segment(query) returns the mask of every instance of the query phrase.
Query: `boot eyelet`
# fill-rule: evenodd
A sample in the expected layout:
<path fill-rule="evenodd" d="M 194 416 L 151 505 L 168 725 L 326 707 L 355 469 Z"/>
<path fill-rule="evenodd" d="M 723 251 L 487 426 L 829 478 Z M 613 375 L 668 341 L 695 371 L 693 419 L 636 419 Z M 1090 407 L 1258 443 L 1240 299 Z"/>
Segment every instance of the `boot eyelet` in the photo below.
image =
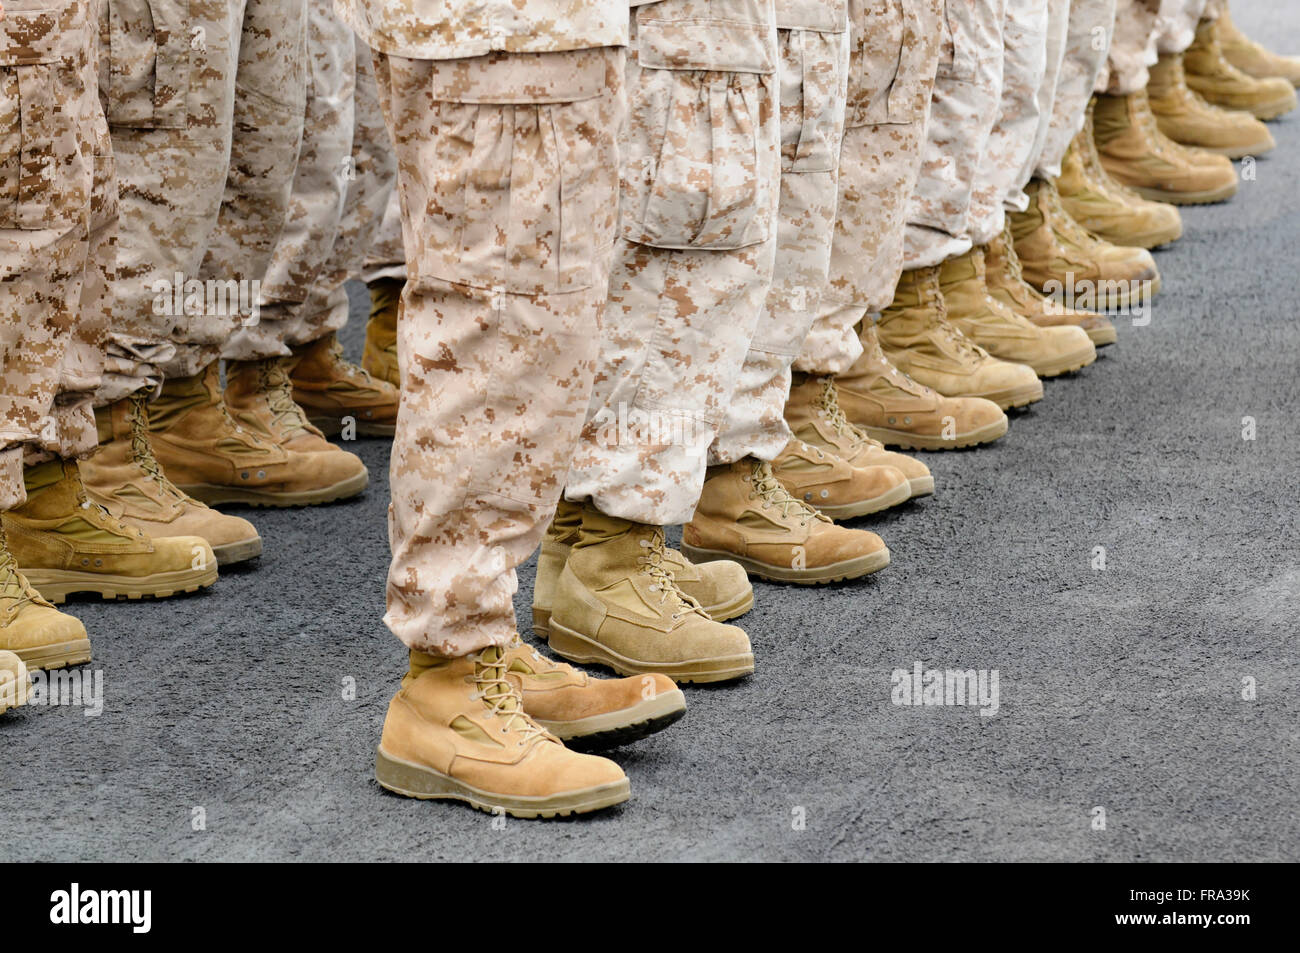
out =
<path fill-rule="evenodd" d="M 96 559 L 95 562 L 95 566 L 98 567 L 102 567 L 103 565 L 103 560 L 101 559 Z"/>
<path fill-rule="evenodd" d="M 812 492 L 806 492 L 804 496 L 805 501 L 811 501 L 813 497 Z"/>
<path fill-rule="evenodd" d="M 82 563 L 83 566 L 88 566 L 90 562 L 88 558 L 83 558 Z"/>
<path fill-rule="evenodd" d="M 241 472 L 241 479 L 246 480 L 250 479 L 250 475 L 247 471 Z"/>
<path fill-rule="evenodd" d="M 263 480 L 266 476 L 266 472 L 263 470 L 258 470 L 258 478 Z"/>
<path fill-rule="evenodd" d="M 896 424 L 897 420 L 895 417 L 889 417 L 888 420 L 889 424 L 892 425 Z"/>
<path fill-rule="evenodd" d="M 829 491 L 824 489 L 820 493 L 820 497 L 823 499 L 827 499 L 829 496 Z"/>
<path fill-rule="evenodd" d="M 910 425 L 912 424 L 912 420 L 909 415 L 908 417 L 904 417 L 904 424 L 906 425 Z"/>

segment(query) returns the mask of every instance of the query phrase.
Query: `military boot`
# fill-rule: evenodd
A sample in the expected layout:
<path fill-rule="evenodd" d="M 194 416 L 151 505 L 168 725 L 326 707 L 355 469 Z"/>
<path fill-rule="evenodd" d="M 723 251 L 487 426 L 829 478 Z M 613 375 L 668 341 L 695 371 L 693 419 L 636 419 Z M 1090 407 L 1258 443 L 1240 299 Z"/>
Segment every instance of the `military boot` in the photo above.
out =
<path fill-rule="evenodd" d="M 744 615 L 754 606 L 754 593 L 745 570 L 737 563 L 721 560 L 694 565 L 675 549 L 665 546 L 664 559 L 680 589 L 697 602 L 715 622 L 724 622 Z M 534 635 L 546 639 L 557 583 L 574 545 L 580 537 L 583 513 L 588 510 L 602 518 L 591 504 L 580 504 L 561 500 L 540 548 L 536 569 L 532 613 Z"/>
<path fill-rule="evenodd" d="M 887 446 L 921 450 L 955 449 L 993 442 L 1008 432 L 1008 419 L 998 405 L 983 398 L 951 398 L 913 380 L 888 361 L 880 347 L 875 323 L 865 318 L 859 330 L 864 352 L 847 371 L 835 379 L 837 398 L 847 418 L 867 436 Z M 1031 379 L 1041 387 L 1032 371 L 1026 368 Z"/>
<path fill-rule="evenodd" d="M 1178 143 L 1199 148 L 1235 159 L 1247 156 L 1260 156 L 1273 150 L 1276 144 L 1268 128 L 1250 113 L 1210 105 L 1186 85 L 1182 54 L 1162 54 L 1157 65 L 1151 67 L 1147 93 L 1150 107 L 1161 133 Z"/>
<path fill-rule="evenodd" d="M 380 278 L 368 283 L 371 306 L 367 324 L 361 367 L 376 378 L 400 389 L 400 379 L 397 355 L 397 321 L 400 305 L 400 297 L 405 283 L 402 279 Z"/>
<path fill-rule="evenodd" d="M 628 800 L 629 782 L 619 766 L 604 758 L 572 751 L 527 715 L 519 692 L 509 678 L 507 653 L 498 647 L 489 647 L 469 656 L 449 660 L 411 651 L 410 669 L 389 706 L 376 759 L 376 780 L 386 790 L 417 799 L 456 799 L 489 813 L 503 812 L 519 818 L 551 817 L 590 812 Z"/>
<path fill-rule="evenodd" d="M 1023 406 L 1041 399 L 1043 395 L 1042 383 L 1032 369 L 1026 365 L 999 360 L 968 339 L 949 321 L 936 267 L 905 271 L 900 278 L 893 302 L 881 314 L 876 326 L 876 336 L 885 358 L 900 371 L 921 384 L 950 397 L 978 397 L 992 402 L 1002 409 Z"/>
<path fill-rule="evenodd" d="M 394 435 L 399 399 L 397 389 L 385 380 L 372 377 L 368 372 L 344 359 L 342 347 L 333 332 L 315 341 L 293 348 L 291 377 L 293 402 L 303 409 L 311 423 L 326 435 L 336 435 L 344 430 L 346 419 L 353 421 L 357 435 L 390 437 Z"/>
<path fill-rule="evenodd" d="M 1095 97 L 1094 122 L 1094 141 L 1103 167 L 1113 180 L 1134 190 L 1145 199 L 1180 205 L 1206 204 L 1225 201 L 1238 193 L 1237 175 L 1231 161 L 1226 157 L 1181 146 L 1159 131 L 1158 124 L 1150 109 L 1146 90 L 1120 97 L 1100 94 Z"/>
<path fill-rule="evenodd" d="M 92 592 L 107 598 L 167 597 L 179 592 L 189 592 L 215 584 L 218 574 L 216 559 L 207 541 L 194 535 L 152 539 L 136 528 L 125 524 L 88 498 L 76 463 L 53 460 L 26 470 L 27 502 L 3 514 L 2 518 L 12 555 L 31 585 L 52 603 L 60 603 L 71 593 Z"/>
<path fill-rule="evenodd" d="M 863 467 L 853 466 L 830 451 L 806 443 L 794 437 L 770 464 L 773 473 L 790 494 L 834 519 L 851 519 L 871 514 L 906 502 L 911 496 L 909 481 L 899 469 L 883 464 L 873 464 Z"/>
<path fill-rule="evenodd" d="M 741 628 L 712 621 L 696 601 L 679 588 L 667 563 L 662 528 L 608 517 L 588 507 L 583 514 L 582 529 L 557 582 L 548 633 L 550 648 L 572 662 L 604 665 L 623 675 L 660 674 L 681 682 L 712 682 L 744 677 L 754 671 L 754 659 L 748 638 Z"/>
<path fill-rule="evenodd" d="M 1298 98 L 1293 83 L 1281 78 L 1255 79 L 1231 64 L 1225 56 L 1219 41 L 1218 21 L 1202 20 L 1198 25 L 1194 41 L 1183 56 L 1187 86 L 1214 105 L 1249 112 L 1262 121 L 1273 119 L 1295 110 Z"/>
<path fill-rule="evenodd" d="M 699 504 L 692 519 L 683 529 L 683 552 L 695 563 L 719 558 L 736 560 L 752 574 L 771 581 L 810 585 L 857 578 L 884 569 L 891 557 L 883 541 L 874 533 L 839 526 L 817 510 L 790 495 L 768 463 L 748 457 L 734 463 L 709 468 Z"/>
<path fill-rule="evenodd" d="M 333 456 L 287 450 L 233 421 L 223 400 L 216 362 L 194 377 L 168 380 L 149 408 L 150 439 L 156 456 L 167 474 L 184 493 L 207 504 L 234 503 L 279 507 L 311 505 L 353 495 L 365 486 L 365 473 L 359 482 L 350 463 L 340 467 Z"/>
<path fill-rule="evenodd" d="M 1274 54 L 1246 36 L 1235 26 L 1226 7 L 1218 17 L 1218 37 L 1221 51 L 1228 62 L 1246 74 L 1257 79 L 1280 78 L 1289 82 L 1295 87 L 1300 87 L 1300 58 Z"/>
<path fill-rule="evenodd" d="M 1039 327 L 990 294 L 987 284 L 984 257 L 980 248 L 976 247 L 962 255 L 945 261 L 940 270 L 940 282 L 948 318 L 962 334 L 997 358 L 1030 366 L 1039 377 L 1053 377 L 1080 369 L 1096 361 L 1096 351 L 1086 332 L 1079 327 L 1067 326 Z"/>
<path fill-rule="evenodd" d="M 989 294 L 1000 303 L 1034 325 L 1045 328 L 1071 326 L 1082 329 L 1095 347 L 1113 344 L 1117 338 L 1115 327 L 1107 317 L 1098 313 L 1069 308 L 1044 296 L 1024 279 L 1008 223 L 1002 234 L 982 248 L 985 266 L 985 279 Z"/>
<path fill-rule="evenodd" d="M 571 746 L 592 749 L 626 744 L 662 730 L 680 719 L 686 712 L 685 696 L 672 680 L 658 673 L 611 679 L 598 678 L 566 664 L 549 659 L 517 637 L 504 648 L 507 678 L 521 695 L 525 712 L 541 726 Z"/>
<path fill-rule="evenodd" d="M 1062 163 L 1062 172 L 1056 183 L 1062 206 L 1071 218 L 1099 238 L 1116 245 L 1153 249 L 1177 240 L 1183 233 L 1181 216 L 1175 205 L 1147 200 L 1131 189 L 1113 180 L 1100 163 L 1093 131 L 1093 103 L 1089 103 L 1084 127 L 1073 141 Z"/>
<path fill-rule="evenodd" d="M 57 610 L 35 590 L 19 569 L 15 559 L 9 551 L 3 526 L 0 521 L 0 651 L 16 655 L 30 669 L 55 669 L 87 663 L 92 659 L 91 645 L 84 626 L 78 619 Z"/>
<path fill-rule="evenodd" d="M 198 536 L 208 541 L 219 565 L 228 565 L 255 558 L 262 553 L 262 539 L 249 521 L 214 510 L 186 495 L 170 481 L 155 456 L 149 435 L 147 405 L 143 394 L 136 394 L 95 410 L 99 446 L 93 457 L 80 463 L 81 474 L 90 498 L 105 507 L 114 517 L 156 539 L 181 536 Z"/>
<path fill-rule="evenodd" d="M 1097 238 L 1073 220 L 1063 209 L 1055 184 L 1043 179 L 1033 179 L 1025 189 L 1030 201 L 1026 211 L 1008 213 L 1016 253 L 1021 263 L 1022 276 L 1035 288 L 1054 297 L 1064 294 L 1067 303 L 1080 300 L 1102 302 L 1108 308 L 1129 308 L 1148 300 L 1160 291 L 1160 276 L 1151 253 L 1144 248 L 1116 246 Z"/>
<path fill-rule="evenodd" d="M 332 444 L 308 420 L 302 408 L 294 401 L 287 359 L 272 358 L 260 360 L 229 362 L 224 399 L 231 415 L 241 426 L 290 454 L 291 461 L 296 455 L 316 468 L 315 481 L 318 488 L 314 497 L 309 494 L 308 502 L 327 502 L 353 497 L 362 492 L 368 483 L 368 471 L 359 457 Z"/>
<path fill-rule="evenodd" d="M 933 494 L 934 479 L 926 465 L 911 457 L 885 449 L 882 443 L 870 437 L 850 421 L 839 403 L 838 391 L 834 377 L 797 373 L 793 375 L 790 394 L 785 407 L 785 418 L 794 435 L 803 442 L 833 454 L 855 468 L 889 467 L 902 473 L 908 484 L 910 498 Z M 825 509 L 814 502 L 815 507 Z"/>
<path fill-rule="evenodd" d="M 21 659 L 11 652 L 0 650 L 0 716 L 11 708 L 25 705 L 29 694 L 30 682 L 27 668 Z"/>

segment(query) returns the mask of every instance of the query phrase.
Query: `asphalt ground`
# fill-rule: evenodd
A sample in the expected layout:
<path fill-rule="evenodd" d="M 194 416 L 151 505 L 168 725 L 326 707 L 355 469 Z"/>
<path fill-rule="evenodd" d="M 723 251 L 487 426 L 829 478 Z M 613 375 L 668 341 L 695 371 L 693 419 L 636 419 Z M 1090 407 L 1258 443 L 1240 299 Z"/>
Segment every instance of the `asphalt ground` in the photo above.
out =
<path fill-rule="evenodd" d="M 1300 853 L 1300 667 L 1295 646 L 1300 606 L 1300 402 L 1296 267 L 1300 229 L 1300 117 L 1273 124 L 1279 150 L 1260 160 L 1232 203 L 1185 211 L 1186 238 L 1157 255 L 1165 285 L 1145 326 L 1120 321 L 1120 339 L 1092 368 L 1048 385 L 1045 401 L 1014 417 L 1009 435 L 989 448 L 924 456 L 936 475 L 937 495 L 864 523 L 888 540 L 894 564 L 864 582 L 809 589 L 756 584 L 757 607 L 740 621 L 755 643 L 757 673 L 739 684 L 689 689 L 687 717 L 667 731 L 613 753 L 632 779 L 633 800 L 611 812 L 559 822 L 501 821 L 456 804 L 407 800 L 381 792 L 373 780 L 374 746 L 405 655 L 381 622 L 386 566 L 387 442 L 370 439 L 347 445 L 368 462 L 373 484 L 358 501 L 311 510 L 247 511 L 265 538 L 265 556 L 201 594 L 150 603 L 71 602 L 91 633 L 105 697 L 99 716 L 75 707 L 28 706 L 0 719 L 0 860 L 1145 860 L 1295 860 Z M 892 704 L 891 672 L 924 667 L 998 671 L 998 710 Z M 1280 48 L 1300 50 L 1300 6 L 1238 3 L 1237 23 Z M 522 568 L 516 606 L 527 634 L 534 565 Z M 345 344 L 358 357 L 365 313 L 358 293 Z"/>

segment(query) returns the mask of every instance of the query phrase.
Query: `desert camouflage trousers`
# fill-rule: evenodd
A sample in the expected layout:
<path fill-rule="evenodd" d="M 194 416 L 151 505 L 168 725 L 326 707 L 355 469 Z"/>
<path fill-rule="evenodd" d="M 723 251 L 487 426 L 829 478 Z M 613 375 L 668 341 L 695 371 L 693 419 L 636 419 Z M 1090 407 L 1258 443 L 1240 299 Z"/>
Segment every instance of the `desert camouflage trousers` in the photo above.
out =
<path fill-rule="evenodd" d="M 1184 52 L 1192 43 L 1199 20 L 1203 18 L 1217 18 L 1223 9 L 1224 0 L 1118 0 L 1115 30 L 1108 60 L 1108 76 L 1105 91 L 1113 95 L 1128 95 L 1145 88 L 1149 78 L 1148 69 L 1161 53 L 1171 54 Z"/>
<path fill-rule="evenodd" d="M 595 371 L 618 208 L 618 139 L 623 107 L 624 49 L 604 49 L 558 53 L 501 53 L 461 60 L 425 61 L 376 54 L 375 75 L 385 120 L 395 144 L 408 278 L 399 329 L 402 392 L 390 470 L 389 533 L 393 556 L 388 580 L 386 624 L 407 646 L 442 656 L 460 656 L 513 638 L 516 567 L 533 553 L 552 517 L 587 410 Z"/>
<path fill-rule="evenodd" d="M 393 189 L 383 213 L 380 227 L 366 256 L 361 277 L 367 283 L 382 278 L 406 279 L 405 254 L 402 239 L 400 204 L 397 191 Z"/>
<path fill-rule="evenodd" d="M 258 321 L 242 321 L 223 349 L 223 358 L 249 360 L 288 355 L 291 348 L 314 341 L 345 326 L 349 312 L 344 281 L 359 275 L 395 190 L 396 162 L 380 110 L 369 51 L 334 13 L 331 0 L 308 0 L 308 79 L 303 141 L 297 159 L 287 219 L 275 245 L 261 288 L 261 303 Z"/>
<path fill-rule="evenodd" d="M 113 162 L 98 86 L 95 2 L 88 0 L 5 0 L 5 14 L 0 23 L 0 511 L 24 503 L 23 466 L 56 456 L 75 457 L 91 453 L 98 444 L 90 399 L 99 381 L 107 316 L 106 290 L 114 269 L 117 208 Z"/>
<path fill-rule="evenodd" d="M 1116 0 L 1052 0 L 1053 31 L 1059 15 L 1057 7 L 1062 4 L 1066 7 L 1064 44 L 1046 138 L 1037 162 L 1036 176 L 1054 180 L 1061 174 L 1061 165 L 1072 141 L 1084 124 L 1088 102 L 1100 82 L 1104 83 L 1105 67 L 1115 23 Z"/>
<path fill-rule="evenodd" d="M 919 176 L 944 21 L 944 0 L 849 0 L 850 58 L 846 124 L 840 156 L 837 211 L 828 282 L 812 300 L 816 318 L 793 367 L 800 372 L 837 375 L 847 370 L 863 353 L 857 330 L 861 321 L 890 304 L 902 268 L 905 227 L 910 203 Z"/>
<path fill-rule="evenodd" d="M 95 400 L 101 405 L 142 389 L 155 389 L 164 377 L 192 376 L 216 359 L 237 325 L 256 318 L 257 290 L 286 219 L 305 113 L 305 0 L 108 0 L 101 21 L 102 60 L 110 126 L 120 185 L 119 267 L 111 289 L 111 311 L 103 381 Z"/>
<path fill-rule="evenodd" d="M 781 143 L 777 32 L 770 1 L 744 5 L 753 21 L 742 29 L 730 19 L 710 19 L 712 0 L 666 0 L 634 9 L 627 71 L 628 109 L 620 190 L 620 219 L 600 345 L 599 368 L 587 420 L 569 474 L 566 495 L 571 501 L 590 499 L 604 514 L 661 526 L 690 520 L 703 484 L 710 448 L 725 424 L 727 407 L 756 329 L 771 282 L 776 250 Z"/>

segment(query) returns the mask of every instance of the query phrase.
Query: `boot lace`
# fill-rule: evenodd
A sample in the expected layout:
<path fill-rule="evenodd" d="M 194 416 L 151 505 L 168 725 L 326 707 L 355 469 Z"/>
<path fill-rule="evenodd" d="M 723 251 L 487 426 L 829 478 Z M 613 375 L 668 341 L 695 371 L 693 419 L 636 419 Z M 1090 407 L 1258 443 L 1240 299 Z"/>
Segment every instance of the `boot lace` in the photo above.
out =
<path fill-rule="evenodd" d="M 697 601 L 680 589 L 671 568 L 666 561 L 667 557 L 665 539 L 661 529 L 656 528 L 649 539 L 643 538 L 638 542 L 645 551 L 637 560 L 642 572 L 652 579 L 649 591 L 658 593 L 660 597 L 660 606 L 666 605 L 669 599 L 674 600 L 675 610 L 671 616 L 673 622 L 694 611 L 704 615 L 702 607 Z"/>
<path fill-rule="evenodd" d="M 833 377 L 822 377 L 822 391 L 818 398 L 817 403 L 831 427 L 837 435 L 848 440 L 854 449 L 865 444 L 873 445 L 877 443 L 849 421 L 838 402 L 838 393 Z"/>
<path fill-rule="evenodd" d="M 368 385 L 373 386 L 375 378 L 363 367 L 346 360 L 341 342 L 335 337 L 330 346 L 329 352 L 336 366 L 340 368 L 345 375 L 354 381 L 364 386 Z"/>
<path fill-rule="evenodd" d="M 14 614 L 26 604 L 44 603 L 21 575 L 15 559 L 8 550 L 3 528 L 0 526 L 0 600 L 12 600 L 6 610 L 6 614 Z"/>
<path fill-rule="evenodd" d="M 799 518 L 802 525 L 807 525 L 809 518 L 829 523 L 833 522 L 817 509 L 792 496 L 775 475 L 769 462 L 756 460 L 751 471 L 750 481 L 754 498 L 761 500 L 765 508 L 771 506 L 779 508 L 783 518 L 794 516 Z"/>
<path fill-rule="evenodd" d="M 547 735 L 546 731 L 525 714 L 520 695 L 506 677 L 506 667 L 505 654 L 500 647 L 493 646 L 482 650 L 475 661 L 474 680 L 476 690 L 473 697 L 484 702 L 493 716 L 505 719 L 501 729 L 503 734 L 513 728 L 519 730 L 523 736 L 519 741 L 519 746 L 523 747 L 533 740 Z"/>
<path fill-rule="evenodd" d="M 311 432 L 310 426 L 302 410 L 293 399 L 290 378 L 281 359 L 269 359 L 259 363 L 259 387 L 266 395 L 274 426 L 288 436 L 301 431 Z"/>
<path fill-rule="evenodd" d="M 132 460 L 152 479 L 158 484 L 165 494 L 184 500 L 186 496 L 168 479 L 155 455 L 148 434 L 146 402 L 144 395 L 134 395 L 130 400 L 128 417 L 130 428 Z"/>

